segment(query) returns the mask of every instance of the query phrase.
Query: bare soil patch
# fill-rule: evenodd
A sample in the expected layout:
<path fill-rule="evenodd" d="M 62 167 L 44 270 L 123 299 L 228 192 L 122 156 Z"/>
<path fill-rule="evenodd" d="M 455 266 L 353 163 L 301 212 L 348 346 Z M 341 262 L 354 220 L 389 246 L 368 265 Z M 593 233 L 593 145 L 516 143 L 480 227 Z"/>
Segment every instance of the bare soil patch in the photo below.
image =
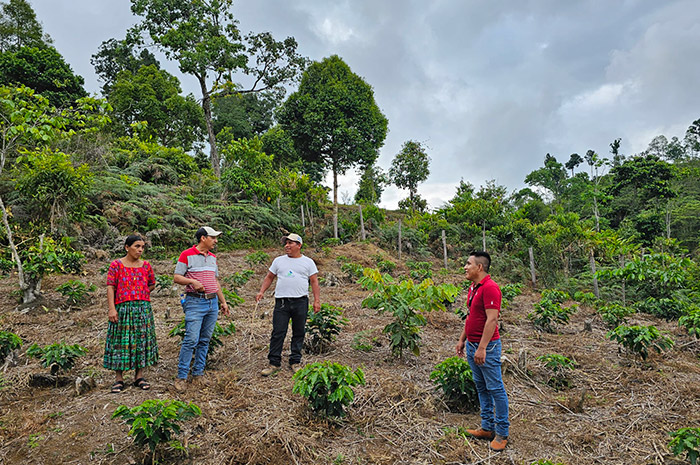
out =
<path fill-rule="evenodd" d="M 329 256 L 315 250 L 304 251 L 318 262 L 321 277 L 334 286 L 322 286 L 322 301 L 341 307 L 350 322 L 326 355 L 305 355 L 304 363 L 329 360 L 364 369 L 368 384 L 355 389 L 356 398 L 346 418 L 338 420 L 319 419 L 309 412 L 305 399 L 292 393 L 291 371 L 286 369 L 267 379 L 259 375 L 265 366 L 271 323 L 269 317 L 259 317 L 274 306 L 271 290 L 256 309 L 254 297 L 269 264 L 254 266 L 255 275 L 239 292 L 246 302 L 231 312 L 238 330 L 210 357 L 207 386 L 192 386 L 182 396 L 171 389 L 176 370 L 179 339 L 167 335 L 182 317 L 177 291 L 153 294 L 161 361 L 145 373 L 153 389 L 144 392 L 130 385 L 119 396 L 108 392 L 114 375 L 101 367 L 107 316 L 103 268 L 108 262 L 90 262 L 84 276 L 53 276 L 44 281 L 45 299 L 41 307 L 17 312 L 15 276 L 0 279 L 0 328 L 18 333 L 26 343 L 15 363 L 4 367 L 0 397 L 0 464 L 142 464 L 146 455 L 133 446 L 126 425 L 110 417 L 119 404 L 134 406 L 149 398 L 190 400 L 202 408 L 203 416 L 185 423 L 180 439 L 190 447 L 189 457 L 174 451 L 166 453 L 164 463 L 211 464 L 529 464 L 541 458 L 573 465 L 606 464 L 681 464 L 667 451 L 668 431 L 700 424 L 700 345 L 679 327 L 641 314 L 634 317 L 635 324 L 653 324 L 671 334 L 677 346 L 665 355 L 654 354 L 644 363 L 618 352 L 618 345 L 604 338 L 606 329 L 593 310 L 583 306 L 557 334 L 537 333 L 526 316 L 539 296 L 528 291 L 502 313 L 502 336 L 507 368 L 504 380 L 510 397 L 511 441 L 505 453 L 490 453 L 486 443 L 462 438 L 457 429 L 479 425 L 478 413 L 458 414 L 448 411 L 428 378 L 435 365 L 453 354 L 463 320 L 449 312 L 432 315 L 424 331 L 421 355 L 394 360 L 381 330 L 390 320 L 360 305 L 367 293 L 343 274 L 335 257 L 342 255 L 366 266 L 374 266 L 371 256 L 378 253 L 397 259 L 369 244 L 351 244 L 334 248 Z M 23 354 L 29 343 L 44 345 L 61 340 L 82 345 L 90 351 L 69 374 L 95 378 L 98 387 L 78 396 L 73 384 L 60 387 L 30 387 L 31 375 L 44 372 L 35 359 L 26 359 Z M 558 353 L 577 360 L 570 390 L 557 391 L 546 384 L 547 376 L 536 357 L 548 353 Z M 63 298 L 51 290 L 70 278 L 98 284 L 95 301 L 78 310 L 63 310 Z M 249 251 L 219 253 L 222 276 L 250 268 L 243 259 Z M 358 331 L 373 331 L 381 344 L 369 353 L 352 349 L 353 337 Z M 435 282 L 460 283 L 465 279 L 459 270 L 438 274 L 440 263 L 435 261 Z M 150 260 L 157 274 L 172 274 L 172 260 Z M 514 368 L 519 358 L 526 360 L 526 372 Z M 282 251 L 270 248 L 267 252 L 273 257 Z M 400 263 L 395 274 L 408 272 Z M 585 322 L 592 322 L 590 331 L 584 330 Z"/>

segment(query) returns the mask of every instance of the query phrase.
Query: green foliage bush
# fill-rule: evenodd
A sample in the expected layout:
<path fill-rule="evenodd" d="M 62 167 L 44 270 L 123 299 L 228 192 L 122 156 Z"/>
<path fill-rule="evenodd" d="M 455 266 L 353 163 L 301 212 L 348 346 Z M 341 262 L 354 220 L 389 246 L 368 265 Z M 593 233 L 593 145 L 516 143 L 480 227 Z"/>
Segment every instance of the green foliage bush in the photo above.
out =
<path fill-rule="evenodd" d="M 676 320 L 685 313 L 685 307 L 684 303 L 678 299 L 666 298 L 659 298 L 649 297 L 643 301 L 634 303 L 634 307 L 637 312 L 650 314 L 668 321 Z"/>
<path fill-rule="evenodd" d="M 418 281 L 422 281 L 425 279 L 432 278 L 433 274 L 432 269 L 432 265 L 430 262 L 418 261 L 412 261 L 408 260 L 406 264 L 410 271 L 410 277 Z"/>
<path fill-rule="evenodd" d="M 304 342 L 305 349 L 310 353 L 318 354 L 327 352 L 331 344 L 342 329 L 342 327 L 348 325 L 348 320 L 343 317 L 343 309 L 325 303 L 324 302 L 318 312 L 314 312 L 310 309 L 307 316 L 306 336 Z"/>
<path fill-rule="evenodd" d="M 502 308 L 507 308 L 510 303 L 517 296 L 522 294 L 523 284 L 521 283 L 510 283 L 500 286 L 502 297 Z"/>
<path fill-rule="evenodd" d="M 476 411 L 479 407 L 478 394 L 473 379 L 471 370 L 468 362 L 463 358 L 456 356 L 446 359 L 435 366 L 434 370 L 430 373 L 430 378 L 436 386 L 436 390 L 441 388 L 446 402 L 449 407 L 459 411 Z"/>
<path fill-rule="evenodd" d="M 535 304 L 535 311 L 529 314 L 528 317 L 536 327 L 546 332 L 554 333 L 557 324 L 564 324 L 568 322 L 572 313 L 576 310 L 577 306 L 573 305 L 569 307 L 562 307 L 562 303 L 568 298 L 568 294 L 562 291 L 554 290 L 543 290 L 541 296 L 540 302 Z"/>
<path fill-rule="evenodd" d="M 181 401 L 173 400 L 150 399 L 145 401 L 140 405 L 130 408 L 125 405 L 120 405 L 113 414 L 112 418 L 122 418 L 131 428 L 128 434 L 133 437 L 136 444 L 143 447 L 147 445 L 155 458 L 156 448 L 160 445 L 167 444 L 177 449 L 183 450 L 184 448 L 178 440 L 172 438 L 175 434 L 179 434 L 181 430 L 179 423 L 202 414 L 201 409 L 194 403 L 187 404 Z"/>
<path fill-rule="evenodd" d="M 689 334 L 697 338 L 700 338 L 700 307 L 696 305 L 690 307 L 686 313 L 686 314 L 679 318 L 679 325 L 685 327 Z"/>
<path fill-rule="evenodd" d="M 585 292 L 579 291 L 574 294 L 574 300 L 584 305 L 593 307 L 597 305 L 598 300 L 592 292 Z"/>
<path fill-rule="evenodd" d="M 649 348 L 653 349 L 660 353 L 673 347 L 674 341 L 669 337 L 664 335 L 654 326 L 620 326 L 608 332 L 606 337 L 616 342 L 632 353 L 640 356 L 643 360 L 647 360 Z"/>
<path fill-rule="evenodd" d="M 210 340 L 208 354 L 213 354 L 217 348 L 223 346 L 224 343 L 221 337 L 233 335 L 236 330 L 235 324 L 232 320 L 230 323 L 223 327 L 217 322 L 216 323 Z M 179 337 L 184 340 L 185 332 L 185 321 L 183 317 L 181 322 L 176 325 L 168 334 L 171 337 Z"/>
<path fill-rule="evenodd" d="M 65 372 L 73 368 L 77 359 L 87 353 L 87 349 L 77 344 L 69 345 L 63 342 L 59 342 L 41 348 L 36 343 L 31 345 L 27 350 L 26 355 L 40 360 L 42 366 L 51 370 L 51 374 L 55 374 L 60 371 Z"/>
<path fill-rule="evenodd" d="M 672 438 L 668 445 L 672 453 L 676 456 L 680 456 L 684 453 L 691 464 L 692 465 L 696 465 L 700 456 L 700 428 L 682 428 L 669 434 Z"/>
<path fill-rule="evenodd" d="M 388 275 L 383 275 L 376 269 L 365 269 L 363 278 L 359 281 L 361 285 L 373 292 L 370 296 L 363 300 L 362 305 L 368 308 L 376 309 L 381 314 L 387 312 L 393 315 L 394 321 L 385 326 L 383 332 L 389 335 L 391 349 L 394 356 L 401 357 L 406 348 L 416 355 L 420 355 L 420 327 L 426 323 L 424 313 L 436 310 L 445 310 L 445 302 L 454 302 L 459 291 L 457 287 L 450 285 L 435 286 L 431 279 L 427 279 L 417 285 L 411 280 L 404 280 L 395 285 L 393 278 Z"/>
<path fill-rule="evenodd" d="M 555 389 L 569 388 L 571 384 L 567 374 L 576 367 L 576 362 L 562 355 L 553 353 L 537 357 L 538 360 L 544 363 L 545 367 L 550 371 L 551 375 L 548 384 Z"/>
<path fill-rule="evenodd" d="M 237 290 L 247 283 L 255 274 L 254 270 L 249 269 L 238 272 L 236 272 L 224 278 L 223 281 Z"/>
<path fill-rule="evenodd" d="M 529 465 L 566 465 L 561 462 L 552 462 L 551 460 L 545 459 L 540 459 L 535 462 L 533 462 Z"/>
<path fill-rule="evenodd" d="M 0 363 L 2 363 L 5 359 L 12 351 L 17 349 L 22 346 L 22 341 L 20 337 L 13 333 L 8 331 L 4 331 L 0 330 Z"/>
<path fill-rule="evenodd" d="M 365 384 L 364 372 L 359 367 L 353 372 L 349 367 L 329 361 L 313 363 L 305 366 L 293 375 L 294 382 L 293 392 L 299 394 L 308 399 L 312 410 L 317 414 L 328 417 L 341 417 L 345 415 L 345 408 L 354 400 L 354 392 L 352 387 Z"/>
<path fill-rule="evenodd" d="M 374 348 L 382 346 L 380 341 L 378 337 L 373 335 L 374 332 L 371 330 L 364 330 L 356 333 L 353 337 L 352 347 L 353 349 L 365 352 L 371 352 Z"/>
<path fill-rule="evenodd" d="M 155 275 L 156 284 L 154 290 L 162 292 L 167 292 L 171 290 L 173 286 L 173 279 L 172 275 L 163 274 Z"/>
<path fill-rule="evenodd" d="M 56 291 L 67 298 L 67 302 L 69 306 L 75 306 L 84 302 L 97 288 L 94 284 L 87 285 L 80 281 L 74 280 L 70 280 L 65 283 L 56 287 Z"/>
<path fill-rule="evenodd" d="M 270 258 L 268 254 L 262 251 L 257 251 L 246 255 L 244 258 L 245 262 L 250 266 L 260 265 L 269 262 Z"/>
<path fill-rule="evenodd" d="M 341 264 L 341 271 L 346 273 L 347 277 L 354 282 L 363 276 L 364 267 L 362 265 L 352 262 L 346 262 Z"/>
<path fill-rule="evenodd" d="M 634 308 L 623 306 L 618 303 L 611 303 L 611 304 L 602 306 L 597 309 L 597 312 L 605 324 L 612 329 L 627 323 L 627 317 L 635 313 Z"/>

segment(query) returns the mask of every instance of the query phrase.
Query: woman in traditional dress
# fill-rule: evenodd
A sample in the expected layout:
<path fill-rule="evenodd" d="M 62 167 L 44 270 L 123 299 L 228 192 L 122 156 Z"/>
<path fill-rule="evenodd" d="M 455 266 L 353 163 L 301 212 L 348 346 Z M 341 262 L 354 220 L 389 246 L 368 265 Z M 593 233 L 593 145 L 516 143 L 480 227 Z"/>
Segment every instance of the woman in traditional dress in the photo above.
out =
<path fill-rule="evenodd" d="M 149 262 L 140 259 L 146 243 L 140 235 L 131 235 L 126 238 L 125 244 L 126 256 L 111 262 L 107 276 L 108 324 L 103 367 L 115 371 L 116 379 L 110 391 L 114 393 L 121 393 L 125 386 L 123 372 L 131 369 L 135 370 L 134 386 L 144 390 L 150 389 L 150 385 L 144 378 L 144 368 L 156 364 L 158 359 L 158 349 L 155 332 L 154 317 L 150 301 L 150 293 L 155 285 L 155 275 Z"/>

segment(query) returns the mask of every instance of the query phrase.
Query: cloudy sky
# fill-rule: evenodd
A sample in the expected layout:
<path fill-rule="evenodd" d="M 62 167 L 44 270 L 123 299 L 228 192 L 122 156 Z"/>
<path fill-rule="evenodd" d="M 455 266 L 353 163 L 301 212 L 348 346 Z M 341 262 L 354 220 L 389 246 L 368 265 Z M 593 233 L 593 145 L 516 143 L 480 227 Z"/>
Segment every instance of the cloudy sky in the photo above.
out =
<path fill-rule="evenodd" d="M 270 31 L 278 39 L 294 35 L 301 53 L 316 61 L 335 53 L 374 88 L 376 101 L 389 120 L 389 132 L 378 163 L 386 170 L 404 142 L 410 139 L 424 143 L 431 158 L 430 178 L 418 188 L 431 207 L 438 207 L 453 196 L 460 179 L 480 187 L 491 179 L 513 191 L 523 187 L 526 174 L 542 166 L 546 152 L 565 162 L 573 152 L 584 154 L 588 148 L 608 157 L 611 141 L 622 137 L 621 152 L 627 156 L 644 150 L 652 138 L 660 134 L 682 138 L 688 126 L 700 116 L 700 3 L 696 0 L 514 0 L 510 1 L 442 0 L 238 0 L 233 7 L 242 32 Z M 131 14 L 129 0 L 30 0 L 41 22 L 75 72 L 85 77 L 87 91 L 98 93 L 99 86 L 89 59 L 104 39 L 124 37 L 126 29 L 139 20 Z M 163 66 L 180 77 L 184 91 L 199 97 L 195 78 L 178 74 L 175 64 Z M 389 187 L 381 200 L 384 207 L 393 208 L 408 192 Z M 358 177 L 352 173 L 341 179 L 340 193 L 354 194 Z"/>

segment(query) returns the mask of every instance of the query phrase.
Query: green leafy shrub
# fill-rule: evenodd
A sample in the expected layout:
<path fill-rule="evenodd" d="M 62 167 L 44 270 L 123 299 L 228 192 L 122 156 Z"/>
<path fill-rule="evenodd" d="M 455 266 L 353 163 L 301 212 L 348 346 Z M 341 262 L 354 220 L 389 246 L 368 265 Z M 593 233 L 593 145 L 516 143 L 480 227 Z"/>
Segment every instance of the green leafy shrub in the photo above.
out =
<path fill-rule="evenodd" d="M 324 246 L 329 247 L 333 247 L 338 246 L 342 244 L 342 240 L 339 238 L 327 238 L 322 241 L 321 245 Z"/>
<path fill-rule="evenodd" d="M 401 357 L 406 349 L 416 355 L 420 355 L 420 327 L 424 325 L 426 321 L 424 313 L 436 310 L 445 310 L 445 302 L 454 302 L 459 291 L 457 287 L 450 285 L 435 286 L 431 280 L 427 279 L 417 285 L 411 280 L 404 280 L 395 285 L 393 278 L 388 275 L 383 275 L 376 269 L 365 269 L 359 284 L 373 292 L 370 296 L 363 300 L 362 305 L 367 308 L 376 309 L 381 314 L 387 312 L 393 315 L 394 321 L 385 326 L 383 332 L 389 335 L 391 349 L 394 356 Z"/>
<path fill-rule="evenodd" d="M 598 304 L 598 299 L 596 298 L 594 293 L 590 292 L 585 292 L 579 291 L 574 294 L 574 300 L 584 305 L 594 307 Z"/>
<path fill-rule="evenodd" d="M 564 292 L 556 290 L 543 290 L 540 302 L 535 304 L 535 311 L 529 314 L 528 317 L 537 328 L 547 332 L 554 333 L 556 324 L 564 324 L 568 322 L 572 313 L 576 310 L 577 306 L 573 305 L 569 307 L 562 307 L 562 303 L 568 298 L 568 294 Z"/>
<path fill-rule="evenodd" d="M 352 262 L 346 262 L 341 264 L 341 271 L 346 273 L 347 277 L 353 281 L 355 281 L 363 276 L 364 267 L 362 265 Z"/>
<path fill-rule="evenodd" d="M 325 303 L 324 302 L 318 312 L 309 311 L 307 315 L 306 337 L 304 341 L 305 348 L 309 353 L 318 354 L 327 352 L 331 344 L 342 329 L 342 327 L 348 325 L 348 320 L 343 317 L 343 309 Z"/>
<path fill-rule="evenodd" d="M 571 386 L 571 382 L 567 374 L 574 369 L 576 365 L 575 361 L 559 354 L 547 354 L 536 358 L 541 361 L 550 372 L 550 377 L 547 383 L 552 387 L 557 390 L 564 388 L 568 388 Z"/>
<path fill-rule="evenodd" d="M 459 411 L 473 411 L 479 408 L 478 394 L 473 379 L 471 370 L 468 362 L 463 358 L 455 356 L 446 359 L 435 366 L 434 370 L 430 373 L 430 378 L 436 386 L 436 389 L 441 389 L 445 398 L 446 403 L 449 407 Z"/>
<path fill-rule="evenodd" d="M 17 349 L 22 346 L 22 341 L 20 337 L 13 333 L 8 331 L 0 331 L 0 363 L 2 363 L 5 359 L 12 351 Z"/>
<path fill-rule="evenodd" d="M 634 307 L 638 312 L 650 314 L 668 321 L 677 320 L 685 313 L 684 303 L 678 299 L 649 297 L 643 301 L 635 303 Z"/>
<path fill-rule="evenodd" d="M 614 328 L 627 323 L 627 317 L 635 313 L 633 308 L 623 306 L 617 303 L 612 303 L 612 304 L 601 306 L 597 311 L 604 323 L 610 328 Z"/>
<path fill-rule="evenodd" d="M 68 306 L 75 306 L 85 302 L 92 292 L 93 292 L 98 288 L 93 284 L 87 285 L 80 281 L 74 280 L 70 280 L 65 283 L 58 286 L 55 290 L 68 299 L 67 300 Z"/>
<path fill-rule="evenodd" d="M 535 462 L 531 462 L 533 463 L 530 465 L 566 465 L 561 462 L 552 462 L 551 460 L 545 459 L 540 459 Z"/>
<path fill-rule="evenodd" d="M 689 334 L 697 338 L 700 338 L 700 307 L 694 305 L 688 310 L 686 314 L 679 318 L 679 325 L 685 327 Z"/>
<path fill-rule="evenodd" d="M 55 374 L 60 371 L 65 372 L 73 368 L 77 359 L 87 353 L 87 349 L 77 344 L 69 345 L 63 342 L 59 342 L 41 348 L 36 343 L 31 345 L 27 350 L 26 355 L 40 360 L 42 366 L 46 368 L 50 368 L 51 374 Z"/>
<path fill-rule="evenodd" d="M 223 327 L 217 321 L 216 323 L 210 340 L 208 354 L 213 354 L 217 348 L 223 346 L 224 343 L 221 337 L 233 335 L 236 330 L 235 324 L 232 320 L 230 323 Z M 184 340 L 185 332 L 185 320 L 184 319 L 179 323 L 168 333 L 170 337 L 179 337 Z"/>
<path fill-rule="evenodd" d="M 155 275 L 156 284 L 154 290 L 161 292 L 168 292 L 172 289 L 173 285 L 173 279 L 172 275 L 163 274 Z"/>
<path fill-rule="evenodd" d="M 352 348 L 359 351 L 370 352 L 375 348 L 381 346 L 381 342 L 379 341 L 379 337 L 373 335 L 373 331 L 371 330 L 358 331 L 354 336 L 352 344 Z"/>
<path fill-rule="evenodd" d="M 432 265 L 430 262 L 418 261 L 407 261 L 406 264 L 410 271 L 410 277 L 418 281 L 422 281 L 429 278 L 432 278 L 433 273 L 432 270 Z"/>
<path fill-rule="evenodd" d="M 237 290 L 246 284 L 255 274 L 254 270 L 249 269 L 238 272 L 236 272 L 231 275 L 224 278 L 223 281 Z"/>
<path fill-rule="evenodd" d="M 136 444 L 143 447 L 147 445 L 153 454 L 152 463 L 155 463 L 156 448 L 160 445 L 165 444 L 180 450 L 185 450 L 180 442 L 172 437 L 180 433 L 181 429 L 179 423 L 202 414 L 201 409 L 194 403 L 187 404 L 177 400 L 170 400 L 150 399 L 145 401 L 140 405 L 130 408 L 125 405 L 120 405 L 113 414 L 112 418 L 122 418 L 131 428 L 128 434 L 133 437 Z"/>
<path fill-rule="evenodd" d="M 328 417 L 341 417 L 345 415 L 345 409 L 354 399 L 354 392 L 352 387 L 365 384 L 364 372 L 359 367 L 353 372 L 349 367 L 329 361 L 308 364 L 293 375 L 294 382 L 293 392 L 299 394 L 308 399 L 311 409 L 317 414 Z"/>
<path fill-rule="evenodd" d="M 700 456 L 700 428 L 682 428 L 669 434 L 672 438 L 668 445 L 670 450 L 675 456 L 679 456 L 685 454 L 692 465 L 696 465 Z"/>
<path fill-rule="evenodd" d="M 522 294 L 523 283 L 509 283 L 501 286 L 502 302 L 502 308 L 507 308 L 510 302 L 512 302 L 515 297 Z"/>
<path fill-rule="evenodd" d="M 222 292 L 226 299 L 229 309 L 231 310 L 237 307 L 245 302 L 243 298 L 239 296 L 235 290 L 230 290 L 223 287 Z"/>
<path fill-rule="evenodd" d="M 647 360 L 649 347 L 660 353 L 673 347 L 674 341 L 669 337 L 663 335 L 655 326 L 619 326 L 608 332 L 606 337 L 617 342 L 626 349 L 634 354 L 639 355 L 643 360 Z"/>
<path fill-rule="evenodd" d="M 268 254 L 262 251 L 257 251 L 246 255 L 244 258 L 245 262 L 250 266 L 253 266 L 266 263 L 271 259 Z"/>

